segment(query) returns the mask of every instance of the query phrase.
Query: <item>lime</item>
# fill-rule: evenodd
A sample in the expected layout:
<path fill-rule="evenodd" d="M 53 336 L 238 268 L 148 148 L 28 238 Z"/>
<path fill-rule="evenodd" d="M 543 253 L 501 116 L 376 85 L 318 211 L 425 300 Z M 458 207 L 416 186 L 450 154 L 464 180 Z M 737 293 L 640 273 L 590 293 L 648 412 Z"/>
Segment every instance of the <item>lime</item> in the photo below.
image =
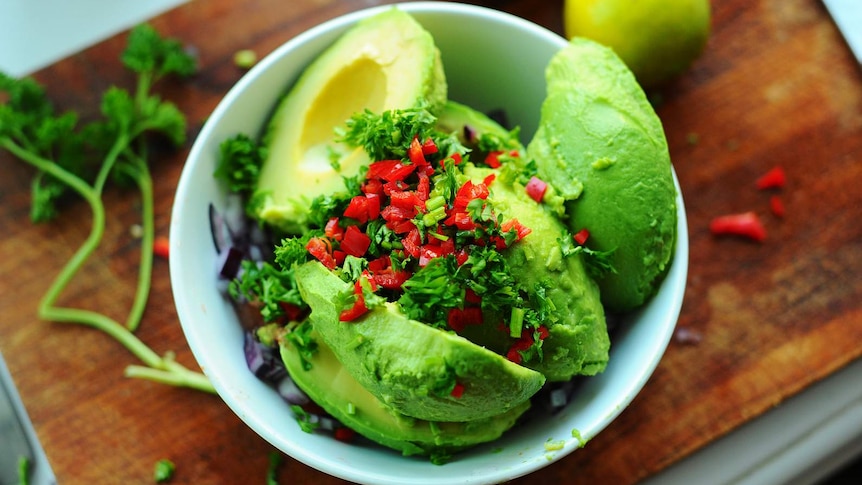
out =
<path fill-rule="evenodd" d="M 654 87 L 676 76 L 688 68 L 702 52 L 708 39 L 710 30 L 710 0 L 565 0 L 564 23 L 566 34 L 569 38 L 576 36 L 589 38 L 612 48 L 632 70 L 643 88 Z"/>

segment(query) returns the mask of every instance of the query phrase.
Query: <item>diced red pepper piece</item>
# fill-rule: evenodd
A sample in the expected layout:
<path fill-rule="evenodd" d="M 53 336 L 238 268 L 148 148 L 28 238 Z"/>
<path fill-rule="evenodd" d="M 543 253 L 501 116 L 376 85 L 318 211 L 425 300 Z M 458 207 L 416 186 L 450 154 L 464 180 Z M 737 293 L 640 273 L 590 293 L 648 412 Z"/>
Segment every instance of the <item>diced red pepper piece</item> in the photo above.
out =
<path fill-rule="evenodd" d="M 353 197 L 349 203 L 343 214 L 346 217 L 356 220 L 359 224 L 363 224 L 375 218 L 379 215 L 379 196 L 373 193 L 371 197 L 375 198 L 376 204 L 376 212 L 369 202 L 369 197 L 366 195 L 358 195 Z M 377 213 L 372 217 L 372 212 Z"/>
<path fill-rule="evenodd" d="M 417 185 L 416 192 L 417 197 L 422 201 L 427 201 L 430 195 L 430 178 L 429 174 L 422 172 L 418 173 L 419 180 Z"/>
<path fill-rule="evenodd" d="M 397 181 L 402 181 L 414 171 L 418 167 L 414 164 L 405 164 L 400 160 L 384 160 L 369 164 L 369 169 L 365 176 L 368 178 L 379 178 L 388 182 Z"/>
<path fill-rule="evenodd" d="M 389 256 L 384 255 L 375 259 L 368 261 L 368 270 L 372 272 L 384 271 L 391 267 L 391 260 Z"/>
<path fill-rule="evenodd" d="M 756 213 L 750 211 L 744 213 L 719 216 L 714 218 L 710 223 L 709 227 L 712 234 L 717 236 L 726 235 L 732 235 L 746 237 L 760 243 L 766 239 L 766 231 L 760 219 Z"/>
<path fill-rule="evenodd" d="M 284 312 L 286 317 L 290 321 L 299 321 L 301 316 L 303 316 L 303 310 L 297 305 L 285 302 L 281 301 L 283 302 L 279 302 L 279 305 Z"/>
<path fill-rule="evenodd" d="M 784 217 L 785 213 L 785 207 L 781 198 L 777 195 L 770 196 L 770 210 L 775 216 L 780 218 Z"/>
<path fill-rule="evenodd" d="M 361 291 L 356 295 L 356 299 L 352 307 L 348 309 L 342 310 L 339 316 L 339 320 L 343 322 L 347 322 L 355 320 L 366 313 L 368 310 L 363 297 Z"/>
<path fill-rule="evenodd" d="M 331 217 L 327 222 L 324 229 L 324 233 L 328 239 L 336 241 L 341 241 L 344 233 L 344 229 L 339 225 L 339 217 Z"/>
<path fill-rule="evenodd" d="M 417 210 L 415 209 L 423 210 L 425 205 L 424 201 L 413 191 L 392 191 L 390 195 L 390 202 L 392 206 L 408 210 Z"/>
<path fill-rule="evenodd" d="M 153 254 L 164 259 L 168 259 L 169 255 L 169 248 L 170 246 L 168 238 L 163 236 L 159 236 L 154 239 L 153 244 Z"/>
<path fill-rule="evenodd" d="M 355 301 L 351 308 L 343 310 L 340 314 L 339 319 L 341 321 L 352 321 L 365 314 L 368 310 L 365 302 L 361 284 L 362 279 L 370 282 L 372 291 L 377 291 L 377 286 L 367 273 L 364 273 L 354 284 Z"/>
<path fill-rule="evenodd" d="M 492 151 L 487 154 L 484 161 L 489 167 L 494 168 L 498 168 L 501 166 L 501 162 L 499 156 L 503 154 L 503 151 Z"/>
<path fill-rule="evenodd" d="M 418 137 L 414 137 L 410 144 L 408 148 L 408 157 L 412 164 L 419 166 L 427 165 L 427 162 L 424 155 L 422 143 L 418 139 Z"/>
<path fill-rule="evenodd" d="M 373 194 L 382 195 L 384 192 L 384 185 L 382 181 L 378 178 L 369 178 L 362 184 L 361 190 L 366 194 Z"/>
<path fill-rule="evenodd" d="M 540 341 L 546 339 L 549 335 L 549 331 L 547 327 L 544 325 L 538 326 L 539 338 Z"/>
<path fill-rule="evenodd" d="M 414 226 L 414 228 L 408 232 L 407 236 L 402 239 L 402 245 L 405 252 L 410 256 L 414 258 L 419 258 L 420 254 L 421 237 L 418 230 Z"/>
<path fill-rule="evenodd" d="M 339 426 L 334 430 L 333 437 L 337 440 L 343 442 L 350 442 L 355 438 L 356 433 L 353 429 L 343 426 Z"/>
<path fill-rule="evenodd" d="M 481 325 L 483 322 L 483 317 L 481 308 L 477 307 L 467 307 L 462 309 L 458 308 L 453 308 L 449 310 L 447 317 L 447 323 L 449 327 L 457 333 L 463 332 L 467 325 Z"/>
<path fill-rule="evenodd" d="M 786 176 L 782 167 L 776 166 L 768 171 L 756 180 L 756 185 L 758 189 L 763 190 L 774 188 L 783 188 L 786 182 Z"/>
<path fill-rule="evenodd" d="M 438 148 L 436 144 L 432 138 L 428 137 L 422 144 L 422 151 L 424 155 L 428 155 L 433 154 L 438 152 Z"/>
<path fill-rule="evenodd" d="M 410 272 L 403 270 L 396 271 L 391 268 L 373 272 L 373 279 L 376 284 L 384 288 L 392 290 L 398 290 L 402 288 L 403 283 L 407 281 L 411 276 Z"/>
<path fill-rule="evenodd" d="M 335 266 L 339 266 L 343 265 L 344 262 L 347 254 L 343 251 L 339 249 L 340 250 L 333 250 L 332 254 L 335 261 Z"/>
<path fill-rule="evenodd" d="M 355 257 L 362 257 L 368 249 L 372 240 L 356 226 L 349 226 L 345 232 L 340 247 L 344 252 Z"/>
<path fill-rule="evenodd" d="M 453 159 L 454 165 L 458 165 L 462 162 L 462 158 L 461 154 L 456 152 L 452 154 L 449 158 Z M 441 168 L 445 168 L 445 162 L 446 158 L 440 160 L 440 166 Z"/>
<path fill-rule="evenodd" d="M 460 266 L 467 262 L 469 255 L 465 249 L 461 248 L 456 251 L 455 255 L 456 259 L 456 263 Z"/>
<path fill-rule="evenodd" d="M 548 187 L 547 183 L 535 176 L 532 176 L 526 185 L 525 189 L 527 193 L 531 198 L 537 202 L 541 202 Z"/>
<path fill-rule="evenodd" d="M 489 188 L 494 181 L 496 177 L 496 174 L 492 173 L 485 177 L 483 181 L 484 184 Z"/>
<path fill-rule="evenodd" d="M 588 239 L 590 234 L 588 230 L 585 228 L 579 231 L 573 235 L 574 241 L 579 245 L 584 245 Z"/>
<path fill-rule="evenodd" d="M 519 241 L 531 233 L 531 229 L 523 225 L 515 218 L 514 218 L 502 223 L 500 227 L 503 233 L 507 233 L 515 230 L 516 236 L 513 242 Z M 493 238 L 492 238 L 498 250 L 502 250 L 507 248 L 507 246 L 504 238 L 498 236 Z"/>
<path fill-rule="evenodd" d="M 523 360 L 521 355 L 517 349 L 511 348 L 507 351 L 507 356 L 506 354 L 507 359 L 516 364 L 520 364 Z"/>
<path fill-rule="evenodd" d="M 465 386 L 461 383 L 456 382 L 451 392 L 451 396 L 457 399 L 461 398 L 464 392 Z"/>
<path fill-rule="evenodd" d="M 336 261 L 332 254 L 331 244 L 328 239 L 319 237 L 313 237 L 308 242 L 305 249 L 314 257 L 318 260 L 325 266 L 330 269 L 334 269 L 336 266 Z"/>
<path fill-rule="evenodd" d="M 444 222 L 445 225 L 457 227 L 460 230 L 474 230 L 476 226 L 469 213 L 465 211 L 458 211 L 452 213 Z"/>

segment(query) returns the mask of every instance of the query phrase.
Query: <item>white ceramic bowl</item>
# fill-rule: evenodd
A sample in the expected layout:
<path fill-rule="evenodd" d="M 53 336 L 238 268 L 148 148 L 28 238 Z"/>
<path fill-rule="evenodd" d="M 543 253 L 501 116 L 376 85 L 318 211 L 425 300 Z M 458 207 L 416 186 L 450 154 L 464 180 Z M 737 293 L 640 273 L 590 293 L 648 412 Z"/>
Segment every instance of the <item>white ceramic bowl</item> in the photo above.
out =
<path fill-rule="evenodd" d="M 345 444 L 323 435 L 302 433 L 281 396 L 249 373 L 243 354 L 243 334 L 233 309 L 217 288 L 215 277 L 216 254 L 209 231 L 208 206 L 225 207 L 226 195 L 212 177 L 221 141 L 238 133 L 259 134 L 276 102 L 304 66 L 358 19 L 378 12 L 381 7 L 351 13 L 319 25 L 287 42 L 250 70 L 222 100 L 204 126 L 191 151 L 179 181 L 170 230 L 171 280 L 179 318 L 190 346 L 198 362 L 228 406 L 258 434 L 291 457 L 334 476 L 357 482 L 393 484 L 498 483 L 532 472 L 560 459 L 581 445 L 571 432 L 576 429 L 586 441 L 606 427 L 630 402 L 649 378 L 664 352 L 676 324 L 684 292 L 688 260 L 687 231 L 683 200 L 679 197 L 679 240 L 671 270 L 657 295 L 646 306 L 623 321 L 613 335 L 610 363 L 603 374 L 586 380 L 573 399 L 561 412 L 513 429 L 500 440 L 465 452 L 443 466 L 431 464 L 426 458 L 409 458 L 382 447 Z M 562 37 L 522 19 L 486 8 L 443 2 L 417 2 L 400 5 L 432 33 L 442 55 L 450 88 L 449 97 L 482 110 L 505 108 L 511 123 L 522 127 L 523 140 L 528 141 L 536 129 L 540 106 L 545 95 L 544 69 L 551 56 L 567 43 Z M 549 439 L 564 441 L 563 448 L 549 453 L 544 446 Z"/>

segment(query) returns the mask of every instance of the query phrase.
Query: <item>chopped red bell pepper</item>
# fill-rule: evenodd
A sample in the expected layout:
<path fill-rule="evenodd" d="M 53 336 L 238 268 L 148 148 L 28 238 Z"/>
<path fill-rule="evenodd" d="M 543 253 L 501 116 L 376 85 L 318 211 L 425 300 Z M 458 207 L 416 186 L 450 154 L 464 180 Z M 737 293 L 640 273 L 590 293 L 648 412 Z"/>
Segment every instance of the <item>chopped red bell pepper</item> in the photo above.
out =
<path fill-rule="evenodd" d="M 451 396 L 457 399 L 461 398 L 464 392 L 465 386 L 461 383 L 456 382 L 451 392 Z"/>
<path fill-rule="evenodd" d="M 579 231 L 573 235 L 574 241 L 579 245 L 584 245 L 588 239 L 590 235 L 589 231 L 585 228 Z"/>
<path fill-rule="evenodd" d="M 494 168 L 499 168 L 502 164 L 499 158 L 504 152 L 502 151 L 490 151 L 486 156 L 484 161 L 489 167 Z"/>
<path fill-rule="evenodd" d="M 786 180 L 786 176 L 782 167 L 776 166 L 768 171 L 756 180 L 756 187 L 761 190 L 784 187 Z"/>
<path fill-rule="evenodd" d="M 342 321 L 352 321 L 369 312 L 364 298 L 361 282 L 364 279 L 370 283 L 372 291 L 376 291 L 377 289 L 376 283 L 370 278 L 368 274 L 364 273 L 354 284 L 354 293 L 355 297 L 354 304 L 349 308 L 344 310 L 340 313 L 339 320 Z"/>
<path fill-rule="evenodd" d="M 418 139 L 418 137 L 414 137 L 410 144 L 408 148 L 408 157 L 412 164 L 419 166 L 422 166 L 427 164 L 423 150 L 423 145 Z"/>
<path fill-rule="evenodd" d="M 760 219 L 756 213 L 750 211 L 744 213 L 719 216 L 712 220 L 709 227 L 712 234 L 717 236 L 726 235 L 732 235 L 746 237 L 758 242 L 764 241 L 767 235 L 764 227 Z"/>
<path fill-rule="evenodd" d="M 380 199 L 378 194 L 370 194 L 354 196 L 349 203 L 343 214 L 347 217 L 354 219 L 360 224 L 364 224 L 370 220 L 376 219 L 380 213 Z"/>
<path fill-rule="evenodd" d="M 418 258 L 420 254 L 421 236 L 418 231 L 415 227 L 408 232 L 406 237 L 402 238 L 402 245 L 405 252 L 411 257 Z"/>
<path fill-rule="evenodd" d="M 157 256 L 168 260 L 169 254 L 169 248 L 170 246 L 168 238 L 161 236 L 154 238 L 153 245 L 153 253 Z"/>
<path fill-rule="evenodd" d="M 528 182 L 525 187 L 526 192 L 531 198 L 537 202 L 541 202 L 547 190 L 548 184 L 537 177 L 533 175 Z"/>
<path fill-rule="evenodd" d="M 483 322 L 483 317 L 481 308 L 477 307 L 466 307 L 462 309 L 458 308 L 453 308 L 449 310 L 447 318 L 447 323 L 449 327 L 457 333 L 461 333 L 465 329 L 467 325 L 481 325 Z"/>
<path fill-rule="evenodd" d="M 369 164 L 369 169 L 365 176 L 368 178 L 379 178 L 388 182 L 397 181 L 402 181 L 417 169 L 417 164 L 405 164 L 400 160 L 382 160 Z"/>
<path fill-rule="evenodd" d="M 312 237 L 306 245 L 306 250 L 314 257 L 318 260 L 325 266 L 330 269 L 334 269 L 336 266 L 336 261 L 332 254 L 332 249 L 331 244 L 328 239 L 319 237 Z"/>
<path fill-rule="evenodd" d="M 360 230 L 358 226 L 353 225 L 346 228 L 340 247 L 346 254 L 356 257 L 362 257 L 368 249 L 371 241 L 369 237 Z"/>
<path fill-rule="evenodd" d="M 785 214 L 785 207 L 781 198 L 777 195 L 772 195 L 769 202 L 771 211 L 776 217 L 783 218 Z"/>
<path fill-rule="evenodd" d="M 344 229 L 339 225 L 339 217 L 331 217 L 327 222 L 324 229 L 324 233 L 328 239 L 335 241 L 341 241 L 344 233 Z"/>
<path fill-rule="evenodd" d="M 422 143 L 422 154 L 427 155 L 433 154 L 438 152 L 438 148 L 435 142 L 429 137 Z"/>
<path fill-rule="evenodd" d="M 335 429 L 333 433 L 333 437 L 337 440 L 343 442 L 350 442 L 355 438 L 356 432 L 352 429 L 344 426 L 340 426 Z"/>

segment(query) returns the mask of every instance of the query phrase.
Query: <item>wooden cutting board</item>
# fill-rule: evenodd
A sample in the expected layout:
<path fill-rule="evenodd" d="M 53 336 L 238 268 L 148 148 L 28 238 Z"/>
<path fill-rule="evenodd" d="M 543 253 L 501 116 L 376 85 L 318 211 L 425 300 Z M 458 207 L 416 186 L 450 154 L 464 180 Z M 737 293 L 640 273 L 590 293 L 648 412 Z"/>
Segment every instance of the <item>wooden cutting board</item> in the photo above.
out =
<path fill-rule="evenodd" d="M 656 473 L 862 356 L 862 74 L 819 1 L 714 0 L 713 33 L 706 52 L 687 74 L 652 96 L 663 121 L 688 212 L 690 239 L 690 274 L 679 326 L 686 333 L 673 340 L 650 382 L 620 417 L 582 450 L 517 483 L 632 483 Z M 57 271 L 88 233 L 89 213 L 84 204 L 74 201 L 59 222 L 35 226 L 28 221 L 31 168 L 0 152 L 0 219 L 5 236 L 0 241 L 0 346 L 60 483 L 149 483 L 156 460 L 170 457 L 178 466 L 174 484 L 264 483 L 271 447 L 249 429 L 215 396 L 124 378 L 122 372 L 135 358 L 106 336 L 85 328 L 38 321 L 35 307 Z M 348 11 L 387 2 L 314 0 L 213 0 L 188 3 L 151 22 L 161 33 L 182 39 L 200 54 L 201 70 L 191 81 L 165 84 L 162 93 L 188 115 L 191 140 L 220 99 L 242 74 L 231 58 L 239 49 L 253 49 L 261 56 L 311 26 Z M 138 222 L 139 199 L 111 189 L 107 194 L 108 230 L 97 254 L 63 296 L 60 303 L 94 309 L 122 319 L 131 299 L 140 247 L 129 228 Z M 113 84 L 129 86 L 131 79 L 117 61 L 126 39 L 120 35 L 35 74 L 59 107 L 95 116 L 100 93 Z M 170 290 L 166 260 L 156 260 L 152 296 L 138 336 L 160 353 L 174 350 L 180 363 L 195 366 L 178 324 Z M 157 234 L 167 236 L 174 191 L 189 145 L 176 153 L 162 155 L 154 164 Z M 764 243 L 712 237 L 707 226 L 715 215 L 755 210 L 763 220 L 769 235 Z M 562 33 L 562 2 L 509 1 L 472 2 L 511 12 Z M 280 470 L 281 484 L 324 484 L 341 482 L 287 458 Z M 754 180 L 774 166 L 785 168 L 788 185 L 777 193 L 756 190 Z M 782 219 L 769 212 L 769 196 L 779 195 L 787 210 Z"/>

